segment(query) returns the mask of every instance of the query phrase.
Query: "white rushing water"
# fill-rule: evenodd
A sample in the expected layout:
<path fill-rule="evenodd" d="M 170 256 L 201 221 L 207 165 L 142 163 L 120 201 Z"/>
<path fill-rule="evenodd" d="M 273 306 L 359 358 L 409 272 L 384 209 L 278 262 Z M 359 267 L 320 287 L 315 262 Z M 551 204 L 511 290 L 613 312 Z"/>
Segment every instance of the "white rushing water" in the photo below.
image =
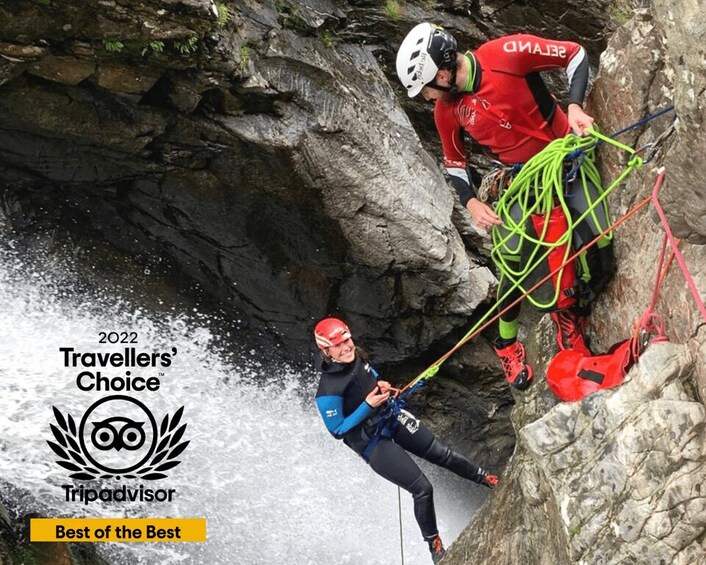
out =
<path fill-rule="evenodd" d="M 48 516 L 132 517 L 206 517 L 208 542 L 199 543 L 99 544 L 99 550 L 116 564 L 193 564 L 388 565 L 400 562 L 400 549 L 397 488 L 373 473 L 354 453 L 328 435 L 312 401 L 317 378 L 314 371 L 301 375 L 263 351 L 250 350 L 234 361 L 219 351 L 208 320 L 191 312 L 149 310 L 131 301 L 130 292 L 97 290 L 78 292 L 72 287 L 70 274 L 46 256 L 30 259 L 12 250 L 13 243 L 0 237 L 0 478 L 33 495 Z M 81 368 L 65 367 L 59 347 L 72 347 L 77 351 L 122 351 L 126 345 L 98 344 L 99 332 L 137 332 L 137 351 L 179 351 L 169 368 L 133 369 L 133 375 L 158 376 L 161 382 L 159 391 L 134 393 L 158 418 L 184 407 L 185 437 L 191 442 L 165 480 L 145 482 L 146 487 L 176 489 L 174 502 L 119 504 L 66 502 L 61 485 L 70 483 L 69 472 L 59 466 L 46 441 L 51 439 L 52 405 L 78 420 L 91 404 L 108 393 L 78 390 L 75 379 Z M 446 544 L 457 537 L 486 493 L 445 471 L 425 466 L 435 488 L 439 526 Z M 411 496 L 402 491 L 402 518 L 406 565 L 429 564 L 431 560 L 413 518 Z M 103 375 L 123 376 L 125 368 L 104 368 Z M 100 486 L 113 488 L 131 480 L 109 479 Z M 229 338 L 238 342 L 236 330 Z"/>

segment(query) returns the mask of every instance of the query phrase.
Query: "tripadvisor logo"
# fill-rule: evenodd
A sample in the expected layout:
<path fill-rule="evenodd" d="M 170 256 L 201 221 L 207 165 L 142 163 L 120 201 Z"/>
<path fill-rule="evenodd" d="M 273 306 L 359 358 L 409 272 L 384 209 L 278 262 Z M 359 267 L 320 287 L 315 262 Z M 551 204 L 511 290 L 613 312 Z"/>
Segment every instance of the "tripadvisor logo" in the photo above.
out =
<path fill-rule="evenodd" d="M 184 409 L 183 405 L 172 414 L 165 414 L 159 421 L 141 400 L 125 394 L 111 394 L 96 400 L 78 419 L 52 405 L 54 422 L 49 425 L 54 440 L 46 442 L 57 457 L 56 464 L 70 472 L 69 478 L 79 481 L 89 481 L 130 479 L 142 481 L 153 481 L 168 478 L 168 472 L 181 463 L 180 457 L 190 442 L 184 439 L 187 426 L 182 420 Z M 168 367 L 177 351 L 174 347 L 171 353 L 139 353 L 132 347 L 116 353 L 79 353 L 70 348 L 60 348 L 65 366 L 86 368 L 103 367 Z M 124 483 L 118 488 L 91 489 L 86 486 L 62 485 L 67 501 L 89 503 L 99 500 L 107 502 L 118 501 L 160 502 L 173 500 L 175 489 L 149 489 L 140 484 L 133 488 Z M 131 376 L 131 371 L 125 371 L 126 377 L 105 377 L 100 371 L 82 370 L 75 379 L 79 390 L 132 391 L 154 391 L 159 389 L 161 382 L 155 375 L 147 379 Z"/>

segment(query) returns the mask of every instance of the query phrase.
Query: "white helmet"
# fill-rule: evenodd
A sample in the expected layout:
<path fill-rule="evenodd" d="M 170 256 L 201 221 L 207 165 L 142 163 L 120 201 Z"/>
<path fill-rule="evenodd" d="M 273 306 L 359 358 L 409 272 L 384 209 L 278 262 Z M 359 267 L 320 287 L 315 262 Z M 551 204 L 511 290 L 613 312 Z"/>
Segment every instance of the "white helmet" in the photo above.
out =
<path fill-rule="evenodd" d="M 457 44 L 453 36 L 443 29 L 428 22 L 424 22 L 414 27 L 406 36 L 399 48 L 396 61 L 396 68 L 399 79 L 407 90 L 408 96 L 413 97 L 417 95 L 425 85 L 433 81 L 438 71 L 445 68 L 453 68 L 456 60 Z"/>

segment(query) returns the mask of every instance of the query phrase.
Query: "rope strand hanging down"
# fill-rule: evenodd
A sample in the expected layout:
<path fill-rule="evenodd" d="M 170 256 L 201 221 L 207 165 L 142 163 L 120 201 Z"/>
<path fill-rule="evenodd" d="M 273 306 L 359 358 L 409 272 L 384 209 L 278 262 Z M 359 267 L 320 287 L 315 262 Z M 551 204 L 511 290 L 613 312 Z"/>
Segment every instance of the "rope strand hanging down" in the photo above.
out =
<path fill-rule="evenodd" d="M 661 167 L 658 171 L 659 175 L 658 180 L 653 189 L 651 198 L 665 232 L 665 238 L 669 241 L 672 253 L 673 252 L 685 279 L 688 287 L 700 312 L 704 322 L 706 322 L 706 308 L 700 294 L 685 262 L 678 248 L 678 244 L 672 232 L 663 209 L 659 200 L 659 192 L 661 188 L 665 173 L 665 168 Z"/>

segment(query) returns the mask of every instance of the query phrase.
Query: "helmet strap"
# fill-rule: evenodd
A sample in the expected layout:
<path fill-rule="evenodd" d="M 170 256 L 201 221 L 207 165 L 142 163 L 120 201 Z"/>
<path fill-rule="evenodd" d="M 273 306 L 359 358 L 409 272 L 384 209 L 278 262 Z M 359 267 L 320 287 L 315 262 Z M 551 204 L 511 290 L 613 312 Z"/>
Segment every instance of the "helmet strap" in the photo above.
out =
<path fill-rule="evenodd" d="M 451 94 L 455 94 L 457 91 L 456 81 L 457 73 L 457 65 L 452 65 L 454 66 L 443 67 L 440 70 L 448 71 L 449 75 L 449 80 L 450 86 L 444 86 L 440 85 L 435 81 L 429 82 L 426 86 Z"/>
<path fill-rule="evenodd" d="M 450 87 L 439 85 L 435 82 L 431 82 L 424 85 L 433 89 L 445 92 L 451 92 L 454 87 Z"/>
<path fill-rule="evenodd" d="M 443 64 L 440 70 L 444 70 L 448 71 L 449 75 L 449 81 L 450 85 L 449 87 L 439 85 L 434 81 L 426 85 L 439 90 L 451 94 L 455 94 L 459 91 L 456 83 L 457 77 L 458 64 L 456 58 L 452 62 Z"/>
<path fill-rule="evenodd" d="M 450 70 L 450 85 L 451 85 L 448 89 L 449 94 L 456 94 L 458 90 L 456 82 L 457 78 L 457 70 L 458 66 L 454 65 Z"/>

